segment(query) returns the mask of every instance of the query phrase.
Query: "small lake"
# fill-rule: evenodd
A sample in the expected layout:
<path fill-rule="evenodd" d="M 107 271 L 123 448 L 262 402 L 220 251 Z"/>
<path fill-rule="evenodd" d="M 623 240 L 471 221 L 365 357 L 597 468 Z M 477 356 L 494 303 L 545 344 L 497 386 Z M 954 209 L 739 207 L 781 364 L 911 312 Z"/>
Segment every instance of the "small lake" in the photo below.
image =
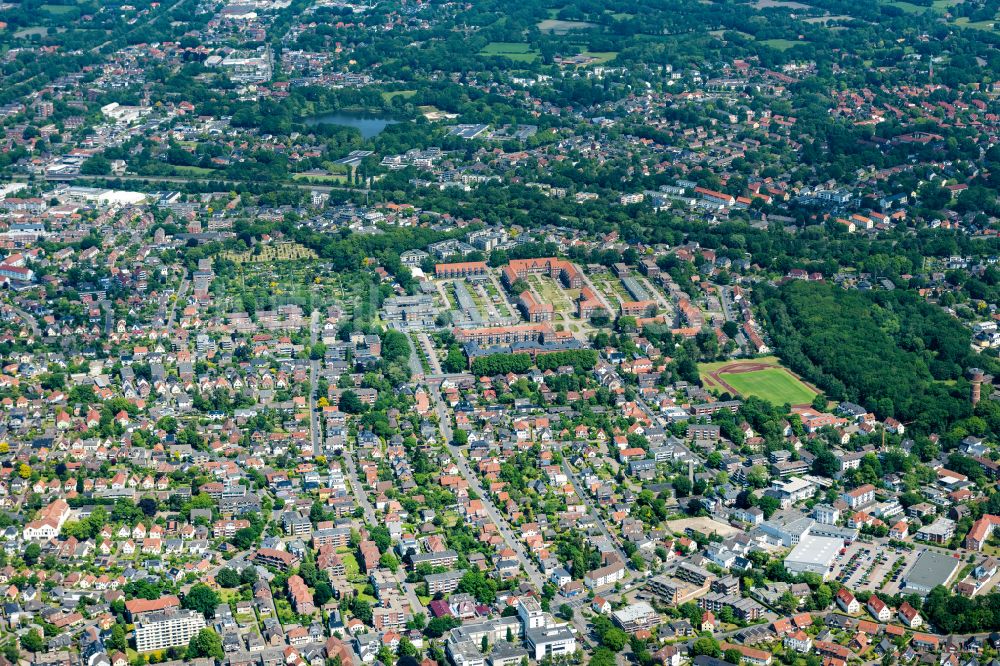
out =
<path fill-rule="evenodd" d="M 358 129 L 364 139 L 372 138 L 382 132 L 389 125 L 401 122 L 391 118 L 361 112 L 343 111 L 337 111 L 309 117 L 304 121 L 307 126 L 312 126 L 328 124 L 352 127 Z"/>

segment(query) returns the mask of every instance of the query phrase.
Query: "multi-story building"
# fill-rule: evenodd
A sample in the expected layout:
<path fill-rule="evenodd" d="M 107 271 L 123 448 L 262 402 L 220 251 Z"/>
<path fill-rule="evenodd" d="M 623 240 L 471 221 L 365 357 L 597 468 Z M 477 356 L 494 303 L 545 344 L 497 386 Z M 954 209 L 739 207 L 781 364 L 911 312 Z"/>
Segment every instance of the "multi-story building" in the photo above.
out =
<path fill-rule="evenodd" d="M 856 509 L 867 505 L 875 501 L 875 487 L 870 484 L 866 484 L 854 489 L 846 492 L 841 495 L 842 499 L 846 502 L 851 509 Z"/>
<path fill-rule="evenodd" d="M 191 638 L 206 626 L 204 616 L 200 613 L 190 610 L 173 610 L 147 614 L 137 623 L 135 631 L 136 647 L 138 652 L 149 652 L 188 644 Z"/>
<path fill-rule="evenodd" d="M 655 610 L 647 603 L 640 601 L 628 605 L 616 611 L 612 615 L 612 619 L 620 628 L 629 633 L 634 633 L 640 630 L 649 629 L 656 625 L 659 621 L 659 617 Z"/>

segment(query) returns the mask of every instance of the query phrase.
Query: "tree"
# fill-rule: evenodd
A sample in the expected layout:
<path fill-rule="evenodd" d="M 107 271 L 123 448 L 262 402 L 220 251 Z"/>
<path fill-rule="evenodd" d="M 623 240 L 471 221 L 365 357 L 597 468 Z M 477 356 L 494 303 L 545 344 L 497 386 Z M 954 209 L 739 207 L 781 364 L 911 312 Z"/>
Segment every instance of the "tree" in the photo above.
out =
<path fill-rule="evenodd" d="M 442 636 L 447 632 L 453 628 L 460 625 L 461 621 L 453 616 L 441 616 L 430 620 L 424 630 L 424 634 L 430 638 L 438 638 Z"/>
<path fill-rule="evenodd" d="M 225 567 L 220 569 L 216 577 L 216 582 L 221 586 L 225 588 L 232 588 L 239 587 L 240 583 L 240 576 L 233 568 Z"/>
<path fill-rule="evenodd" d="M 207 618 L 214 618 L 215 608 L 220 604 L 220 599 L 216 592 L 203 583 L 199 583 L 192 586 L 189 592 L 184 597 L 182 601 L 182 608 L 195 610 L 201 613 Z"/>
<path fill-rule="evenodd" d="M 125 629 L 123 625 L 117 622 L 112 628 L 111 635 L 106 642 L 107 646 L 115 650 L 125 652 L 128 646 Z"/>
<path fill-rule="evenodd" d="M 573 608 L 568 604 L 564 603 L 559 606 L 558 612 L 558 616 L 563 619 L 567 621 L 572 621 L 574 614 Z"/>
<path fill-rule="evenodd" d="M 381 556 L 379 561 L 381 566 L 388 569 L 394 573 L 398 570 L 399 562 L 392 552 L 386 552 Z"/>
<path fill-rule="evenodd" d="M 621 651 L 628 642 L 628 636 L 623 630 L 616 628 L 612 628 L 605 632 L 601 638 L 601 642 L 603 646 L 616 653 Z"/>
<path fill-rule="evenodd" d="M 713 637 L 709 635 L 703 635 L 696 640 L 692 646 L 692 654 L 695 656 L 706 655 L 718 658 L 722 654 L 720 646 L 717 640 Z"/>
<path fill-rule="evenodd" d="M 27 546 L 23 554 L 24 562 L 30 567 L 37 563 L 41 553 L 40 544 L 32 542 Z"/>
<path fill-rule="evenodd" d="M 341 393 L 338 405 L 341 411 L 350 414 L 359 414 L 365 411 L 366 405 L 353 390 L 346 390 Z"/>
<path fill-rule="evenodd" d="M 240 573 L 240 583 L 246 585 L 251 585 L 258 580 L 258 576 L 256 568 L 253 566 L 246 566 Z"/>
<path fill-rule="evenodd" d="M 107 175 L 111 173 L 111 161 L 102 155 L 94 155 L 83 162 L 80 167 L 80 173 L 84 175 Z"/>
<path fill-rule="evenodd" d="M 207 658 L 224 659 L 225 655 L 222 645 L 222 640 L 212 628 L 204 627 L 190 639 L 186 655 L 186 659 Z"/>
<path fill-rule="evenodd" d="M 723 652 L 723 659 L 727 662 L 734 664 L 740 664 L 743 656 L 741 652 L 737 649 L 733 648 L 729 648 Z"/>
<path fill-rule="evenodd" d="M 673 487 L 678 498 L 679 497 L 686 497 L 692 492 L 692 485 L 688 477 L 681 475 L 677 475 L 672 482 Z"/>
<path fill-rule="evenodd" d="M 44 649 L 44 641 L 38 630 L 33 628 L 20 638 L 21 647 L 26 650 L 33 653 L 38 653 Z"/>
<path fill-rule="evenodd" d="M 138 503 L 138 505 L 143 514 L 151 518 L 156 515 L 158 508 L 158 503 L 156 499 L 148 497 L 144 497 Z"/>
<path fill-rule="evenodd" d="M 616 666 L 616 658 L 614 653 L 607 648 L 601 647 L 594 651 L 594 653 L 589 662 L 590 666 Z"/>

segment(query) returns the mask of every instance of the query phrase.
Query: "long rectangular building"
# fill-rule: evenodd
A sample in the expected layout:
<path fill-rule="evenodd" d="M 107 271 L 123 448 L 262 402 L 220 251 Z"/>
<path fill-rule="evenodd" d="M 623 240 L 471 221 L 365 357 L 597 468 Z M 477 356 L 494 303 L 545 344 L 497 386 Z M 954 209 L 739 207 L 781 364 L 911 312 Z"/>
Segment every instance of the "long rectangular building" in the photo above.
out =
<path fill-rule="evenodd" d="M 500 327 L 488 327 L 467 329 L 457 328 L 453 329 L 453 333 L 457 342 L 461 345 L 471 341 L 481 346 L 506 345 L 521 342 L 538 342 L 553 334 L 553 329 L 546 323 L 529 324 Z"/>
<path fill-rule="evenodd" d="M 136 648 L 138 652 L 146 652 L 187 645 L 192 637 L 206 626 L 204 616 L 200 613 L 190 610 L 176 610 L 148 614 L 137 624 L 135 630 Z"/>
<path fill-rule="evenodd" d="M 487 264 L 481 260 L 476 262 L 440 263 L 435 265 L 435 276 L 438 278 L 456 278 L 486 275 L 488 272 Z"/>

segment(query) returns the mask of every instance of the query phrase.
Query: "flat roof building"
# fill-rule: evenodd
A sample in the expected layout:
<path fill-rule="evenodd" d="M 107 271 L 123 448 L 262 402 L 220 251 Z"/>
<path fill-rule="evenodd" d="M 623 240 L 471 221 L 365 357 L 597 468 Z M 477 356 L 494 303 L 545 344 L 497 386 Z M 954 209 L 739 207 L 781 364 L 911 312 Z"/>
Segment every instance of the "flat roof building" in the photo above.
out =
<path fill-rule="evenodd" d="M 901 583 L 901 592 L 905 594 L 913 593 L 923 596 L 927 595 L 936 585 L 947 585 L 954 576 L 962 564 L 962 560 L 946 554 L 924 549 L 910 569 L 904 576 Z"/>
<path fill-rule="evenodd" d="M 829 577 L 831 566 L 838 552 L 843 546 L 843 540 L 829 537 L 817 536 L 805 534 L 785 559 L 785 568 L 791 573 L 804 573 L 808 572 L 821 575 L 825 579 Z"/>

